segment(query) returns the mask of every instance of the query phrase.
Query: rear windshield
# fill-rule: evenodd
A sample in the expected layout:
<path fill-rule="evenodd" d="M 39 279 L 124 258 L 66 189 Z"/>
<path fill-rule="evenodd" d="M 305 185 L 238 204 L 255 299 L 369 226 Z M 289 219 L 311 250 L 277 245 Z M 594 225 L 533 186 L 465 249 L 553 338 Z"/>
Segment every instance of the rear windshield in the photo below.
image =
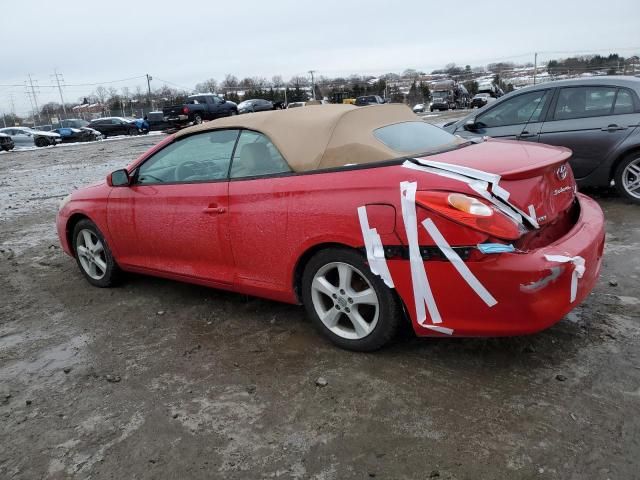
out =
<path fill-rule="evenodd" d="M 464 142 L 463 140 L 435 126 L 422 121 L 411 121 L 386 126 L 376 129 L 373 133 L 376 138 L 391 149 L 401 153 L 421 153 L 447 149 Z"/>

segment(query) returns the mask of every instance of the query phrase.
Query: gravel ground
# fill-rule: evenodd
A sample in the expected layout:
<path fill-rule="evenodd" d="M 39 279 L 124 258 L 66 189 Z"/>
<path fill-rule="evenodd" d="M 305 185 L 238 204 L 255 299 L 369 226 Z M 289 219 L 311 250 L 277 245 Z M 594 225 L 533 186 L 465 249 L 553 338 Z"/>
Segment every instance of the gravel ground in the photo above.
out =
<path fill-rule="evenodd" d="M 534 336 L 500 339 L 416 339 L 407 331 L 391 346 L 374 354 L 355 354 L 334 348 L 315 333 L 301 308 L 170 281 L 131 275 L 121 287 L 107 290 L 90 287 L 58 245 L 53 223 L 58 201 L 71 190 L 105 177 L 106 173 L 125 164 L 162 138 L 158 135 L 0 154 L 0 479 L 149 479 L 198 478 L 251 479 L 265 478 L 324 479 L 367 478 L 402 479 L 640 479 L 640 208 L 626 204 L 609 191 L 592 191 L 606 212 L 608 237 L 602 279 L 586 302 L 553 328 Z"/>

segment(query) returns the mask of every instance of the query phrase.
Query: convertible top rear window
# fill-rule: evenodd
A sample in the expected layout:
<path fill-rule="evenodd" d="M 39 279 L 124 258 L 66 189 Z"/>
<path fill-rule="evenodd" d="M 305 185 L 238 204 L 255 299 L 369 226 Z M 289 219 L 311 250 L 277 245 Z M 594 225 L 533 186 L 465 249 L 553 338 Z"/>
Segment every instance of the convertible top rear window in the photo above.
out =
<path fill-rule="evenodd" d="M 418 153 L 432 151 L 449 146 L 457 141 L 456 137 L 440 128 L 427 123 L 423 121 L 412 121 L 410 122 L 404 122 L 386 126 L 374 130 L 374 136 L 388 147 L 400 153 Z"/>

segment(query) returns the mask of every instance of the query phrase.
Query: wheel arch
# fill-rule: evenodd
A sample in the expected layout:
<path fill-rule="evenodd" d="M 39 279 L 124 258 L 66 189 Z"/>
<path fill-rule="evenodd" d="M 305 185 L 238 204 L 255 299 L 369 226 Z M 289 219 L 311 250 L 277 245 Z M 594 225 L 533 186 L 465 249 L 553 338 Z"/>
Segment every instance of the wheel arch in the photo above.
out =
<path fill-rule="evenodd" d="M 77 212 L 72 214 L 67 221 L 65 228 L 65 234 L 66 238 L 69 248 L 75 258 L 75 253 L 73 242 L 73 231 L 75 227 L 80 221 L 85 219 L 89 220 L 93 222 L 91 218 L 85 214 L 81 212 Z"/>
<path fill-rule="evenodd" d="M 612 161 L 609 169 L 608 178 L 609 182 L 614 179 L 616 171 L 621 162 L 628 156 L 634 154 L 634 153 L 640 155 L 640 145 L 633 145 L 623 150 L 619 153 L 617 155 L 613 162 Z"/>
<path fill-rule="evenodd" d="M 295 265 L 293 275 L 293 290 L 298 303 L 302 304 L 302 277 L 306 266 L 310 259 L 317 253 L 325 249 L 334 248 L 339 248 L 358 252 L 366 261 L 366 256 L 363 250 L 345 243 L 333 242 L 323 242 L 312 246 L 302 253 Z M 409 326 L 411 326 L 411 318 L 404 300 L 394 287 L 392 291 L 403 311 L 403 317 Z"/>
<path fill-rule="evenodd" d="M 359 249 L 344 243 L 334 242 L 322 242 L 314 245 L 305 250 L 298 259 L 294 267 L 292 281 L 293 279 L 293 290 L 298 303 L 302 303 L 302 297 L 301 286 L 303 273 L 306 266 L 311 258 L 317 253 L 323 250 L 331 248 L 340 248 L 357 252 L 362 253 Z"/>

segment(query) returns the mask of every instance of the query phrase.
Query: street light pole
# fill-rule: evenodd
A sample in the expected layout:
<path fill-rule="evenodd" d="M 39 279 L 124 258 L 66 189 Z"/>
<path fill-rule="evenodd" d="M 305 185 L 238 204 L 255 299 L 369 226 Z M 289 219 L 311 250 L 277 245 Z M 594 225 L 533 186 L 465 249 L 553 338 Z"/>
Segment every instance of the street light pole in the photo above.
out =
<path fill-rule="evenodd" d="M 315 89 L 314 76 L 315 70 L 310 70 L 307 72 L 311 75 L 312 89 L 312 96 L 313 100 L 316 100 Z"/>
<path fill-rule="evenodd" d="M 537 66 L 537 52 L 535 52 L 534 57 L 534 68 L 533 83 L 535 86 L 536 82 Z"/>
<path fill-rule="evenodd" d="M 148 74 L 146 74 L 147 81 L 148 85 L 148 99 L 150 107 L 153 111 L 152 99 L 151 98 L 151 94 L 150 81 L 152 80 L 152 76 L 151 76 Z"/>

